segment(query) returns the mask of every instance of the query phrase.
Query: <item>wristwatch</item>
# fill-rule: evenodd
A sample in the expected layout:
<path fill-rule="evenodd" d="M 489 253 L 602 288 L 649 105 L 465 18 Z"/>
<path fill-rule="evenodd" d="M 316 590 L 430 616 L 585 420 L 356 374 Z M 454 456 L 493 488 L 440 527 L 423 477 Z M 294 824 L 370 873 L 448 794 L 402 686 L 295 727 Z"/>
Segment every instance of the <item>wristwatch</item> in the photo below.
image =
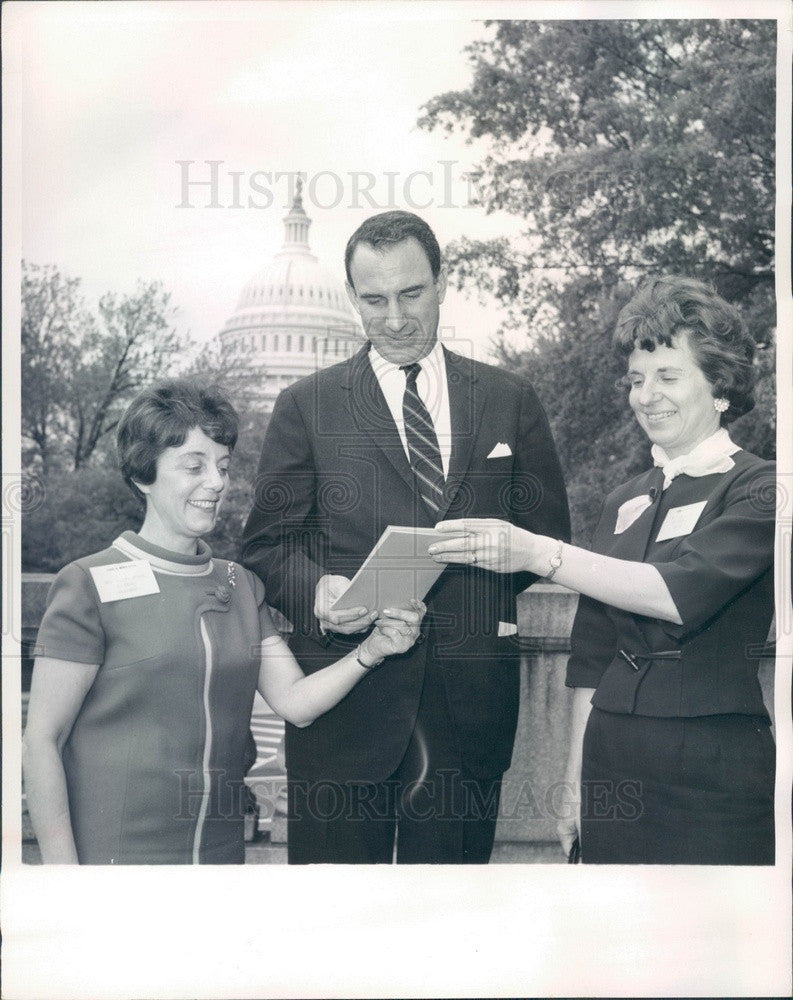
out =
<path fill-rule="evenodd" d="M 558 543 L 558 547 L 554 554 L 549 558 L 550 568 L 550 572 L 546 574 L 545 580 L 550 582 L 556 572 L 562 564 L 563 541 L 559 540 Z"/>

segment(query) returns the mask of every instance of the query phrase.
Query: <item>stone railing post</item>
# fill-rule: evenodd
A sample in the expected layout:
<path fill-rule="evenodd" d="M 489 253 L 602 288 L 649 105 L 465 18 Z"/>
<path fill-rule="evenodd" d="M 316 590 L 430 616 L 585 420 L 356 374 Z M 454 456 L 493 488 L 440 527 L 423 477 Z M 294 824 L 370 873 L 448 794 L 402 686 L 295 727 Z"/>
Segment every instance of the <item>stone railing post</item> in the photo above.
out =
<path fill-rule="evenodd" d="M 552 584 L 537 583 L 518 597 L 518 632 L 521 644 L 521 705 L 512 763 L 504 778 L 500 814 L 495 838 L 500 841 L 546 843 L 555 842 L 554 789 L 562 779 L 568 750 L 571 691 L 565 687 L 564 678 L 570 646 L 570 633 L 578 597 L 568 589 Z"/>

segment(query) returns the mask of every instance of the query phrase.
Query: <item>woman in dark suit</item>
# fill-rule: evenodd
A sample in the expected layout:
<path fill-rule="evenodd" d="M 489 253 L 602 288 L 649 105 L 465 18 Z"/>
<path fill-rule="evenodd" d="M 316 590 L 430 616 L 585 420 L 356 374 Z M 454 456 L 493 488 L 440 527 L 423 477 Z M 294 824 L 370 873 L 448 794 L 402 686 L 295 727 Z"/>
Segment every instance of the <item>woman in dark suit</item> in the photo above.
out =
<path fill-rule="evenodd" d="M 655 466 L 607 496 L 590 552 L 495 521 L 456 521 L 438 525 L 439 530 L 466 529 L 467 538 L 436 544 L 433 555 L 444 562 L 471 562 L 499 572 L 530 570 L 582 594 L 573 628 L 566 684 L 574 688 L 572 741 L 567 772 L 570 814 L 559 821 L 560 840 L 567 853 L 579 833 L 584 863 L 772 864 L 774 860 L 774 796 L 775 746 L 756 672 L 773 616 L 774 465 L 742 450 L 731 441 L 725 425 L 753 408 L 753 344 L 735 310 L 699 281 L 678 277 L 651 279 L 621 311 L 614 341 L 628 363 L 629 404 L 652 443 Z"/>

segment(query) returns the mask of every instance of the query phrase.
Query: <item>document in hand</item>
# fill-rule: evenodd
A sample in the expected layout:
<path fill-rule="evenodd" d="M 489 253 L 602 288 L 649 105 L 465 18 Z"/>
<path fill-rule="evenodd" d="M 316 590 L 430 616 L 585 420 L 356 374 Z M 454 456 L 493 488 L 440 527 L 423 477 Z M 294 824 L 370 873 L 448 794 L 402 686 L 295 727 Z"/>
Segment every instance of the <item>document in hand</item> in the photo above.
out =
<path fill-rule="evenodd" d="M 388 526 L 342 596 L 333 604 L 332 611 L 358 607 L 382 611 L 386 608 L 404 606 L 412 598 L 423 599 L 445 568 L 445 564 L 436 563 L 428 553 L 428 546 L 434 542 L 461 536 L 465 533 L 441 533 L 432 528 L 419 528 L 399 526 Z"/>

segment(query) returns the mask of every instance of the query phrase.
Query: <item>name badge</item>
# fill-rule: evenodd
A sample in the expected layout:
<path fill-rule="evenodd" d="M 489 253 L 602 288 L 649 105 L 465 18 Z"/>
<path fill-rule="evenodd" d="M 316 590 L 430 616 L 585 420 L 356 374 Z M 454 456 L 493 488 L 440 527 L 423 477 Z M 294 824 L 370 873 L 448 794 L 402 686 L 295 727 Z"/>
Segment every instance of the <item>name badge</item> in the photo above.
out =
<path fill-rule="evenodd" d="M 160 590 L 150 563 L 145 560 L 136 559 L 134 560 L 90 568 L 91 573 L 101 602 L 105 603 L 158 593 Z"/>
<path fill-rule="evenodd" d="M 656 539 L 657 542 L 689 534 L 694 528 L 702 512 L 707 504 L 707 500 L 669 509 Z"/>
<path fill-rule="evenodd" d="M 640 517 L 642 513 L 652 505 L 653 501 L 649 495 L 642 495 L 631 499 L 623 503 L 618 510 L 616 526 L 615 525 L 614 534 L 621 534 L 633 523 Z"/>

